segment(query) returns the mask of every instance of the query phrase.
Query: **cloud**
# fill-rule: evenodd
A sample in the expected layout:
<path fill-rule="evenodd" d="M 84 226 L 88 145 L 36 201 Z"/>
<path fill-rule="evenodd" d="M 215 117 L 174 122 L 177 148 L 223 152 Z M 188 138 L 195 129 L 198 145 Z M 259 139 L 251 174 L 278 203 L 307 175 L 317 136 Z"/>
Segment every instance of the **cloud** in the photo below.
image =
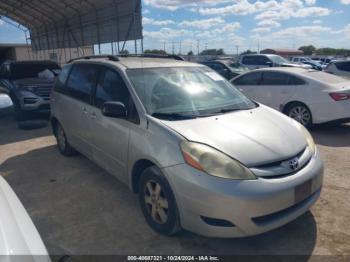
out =
<path fill-rule="evenodd" d="M 287 38 L 302 37 L 306 37 L 318 35 L 325 32 L 331 32 L 331 28 L 329 27 L 325 27 L 317 25 L 313 26 L 309 26 L 289 27 L 273 33 L 268 37 L 275 38 Z"/>
<path fill-rule="evenodd" d="M 305 3 L 308 5 L 315 5 L 316 4 L 316 0 L 305 0 Z"/>
<path fill-rule="evenodd" d="M 346 5 L 350 4 L 350 0 L 341 0 L 341 3 L 345 5 Z"/>
<path fill-rule="evenodd" d="M 254 28 L 252 31 L 252 32 L 257 33 L 261 33 L 270 32 L 271 30 L 270 28 L 266 27 L 257 27 L 259 28 Z"/>
<path fill-rule="evenodd" d="M 322 24 L 322 20 L 315 20 L 311 22 L 314 24 Z"/>
<path fill-rule="evenodd" d="M 156 20 L 152 18 L 143 17 L 143 24 L 146 25 L 164 26 L 172 24 L 176 23 L 172 20 Z"/>
<path fill-rule="evenodd" d="M 184 37 L 190 35 L 190 31 L 183 29 L 179 29 L 164 28 L 159 29 L 161 30 L 153 31 L 146 31 L 146 30 L 143 32 L 145 37 L 161 40 L 168 39 L 174 39 L 180 37 Z"/>
<path fill-rule="evenodd" d="M 261 27 L 270 27 L 268 28 L 276 27 L 280 27 L 281 25 L 280 23 L 269 19 L 265 20 L 262 20 L 257 23 L 258 26 Z"/>
<path fill-rule="evenodd" d="M 174 11 L 181 8 L 189 7 L 193 7 L 201 5 L 201 6 L 206 5 L 212 6 L 215 5 L 220 4 L 231 1 L 229 0 L 180 0 L 144 0 L 145 5 L 151 6 L 155 8 L 163 9 L 167 10 Z"/>
<path fill-rule="evenodd" d="M 256 21 L 257 20 L 265 20 L 269 19 L 276 20 L 287 20 L 291 18 L 298 18 L 313 17 L 317 17 L 326 16 L 331 14 L 331 10 L 327 8 L 319 7 L 305 7 L 307 8 L 302 8 L 297 10 L 287 9 L 276 11 L 266 11 L 259 14 L 255 16 Z"/>
<path fill-rule="evenodd" d="M 179 26 L 184 27 L 196 28 L 201 29 L 208 29 L 224 23 L 225 23 L 225 19 L 224 21 L 221 17 L 217 17 L 217 18 L 204 19 L 198 20 L 190 20 L 192 21 L 186 20 L 179 23 Z"/>

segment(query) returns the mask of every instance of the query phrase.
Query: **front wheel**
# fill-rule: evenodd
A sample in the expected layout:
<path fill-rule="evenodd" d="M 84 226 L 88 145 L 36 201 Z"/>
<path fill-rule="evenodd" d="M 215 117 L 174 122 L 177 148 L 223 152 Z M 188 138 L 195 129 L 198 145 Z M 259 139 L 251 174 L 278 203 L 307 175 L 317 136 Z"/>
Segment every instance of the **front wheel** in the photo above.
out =
<path fill-rule="evenodd" d="M 312 116 L 311 112 L 307 106 L 301 103 L 294 103 L 287 107 L 287 108 L 285 111 L 286 115 L 297 121 L 306 127 L 311 127 L 312 125 Z"/>
<path fill-rule="evenodd" d="M 169 236 L 177 233 L 180 229 L 180 224 L 177 206 L 174 195 L 168 182 L 162 173 L 156 166 L 145 169 L 141 175 L 139 183 L 139 199 L 141 208 L 146 221 L 153 230 L 161 234 Z"/>

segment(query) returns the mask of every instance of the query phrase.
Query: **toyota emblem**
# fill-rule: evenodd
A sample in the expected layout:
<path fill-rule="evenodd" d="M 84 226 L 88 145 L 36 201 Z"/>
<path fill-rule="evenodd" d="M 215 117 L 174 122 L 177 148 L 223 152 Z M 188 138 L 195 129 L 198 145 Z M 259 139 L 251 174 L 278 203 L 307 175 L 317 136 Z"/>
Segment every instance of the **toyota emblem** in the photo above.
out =
<path fill-rule="evenodd" d="M 296 156 L 296 158 L 294 158 L 290 160 L 289 161 L 288 163 L 291 170 L 295 170 L 298 169 L 299 165 L 299 160 Z"/>

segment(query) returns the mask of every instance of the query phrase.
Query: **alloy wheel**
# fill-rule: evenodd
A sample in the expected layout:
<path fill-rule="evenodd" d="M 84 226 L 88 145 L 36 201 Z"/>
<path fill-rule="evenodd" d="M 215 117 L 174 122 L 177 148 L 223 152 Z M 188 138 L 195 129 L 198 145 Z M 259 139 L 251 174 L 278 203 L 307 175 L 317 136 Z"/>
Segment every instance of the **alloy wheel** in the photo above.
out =
<path fill-rule="evenodd" d="M 165 224 L 168 220 L 168 201 L 166 197 L 160 184 L 152 180 L 150 180 L 145 184 L 144 193 L 144 199 L 147 209 L 151 216 L 154 221 L 159 224 Z"/>
<path fill-rule="evenodd" d="M 289 112 L 289 117 L 290 117 L 302 124 L 302 125 L 307 126 L 310 124 L 311 119 L 311 115 L 309 111 L 306 107 L 302 106 L 295 106 L 297 107 L 293 107 Z"/>

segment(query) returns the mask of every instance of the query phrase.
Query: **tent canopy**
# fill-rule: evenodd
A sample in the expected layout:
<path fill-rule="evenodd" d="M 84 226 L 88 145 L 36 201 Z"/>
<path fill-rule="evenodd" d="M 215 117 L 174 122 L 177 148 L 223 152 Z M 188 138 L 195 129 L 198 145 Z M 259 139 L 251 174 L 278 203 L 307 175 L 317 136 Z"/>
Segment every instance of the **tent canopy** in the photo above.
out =
<path fill-rule="evenodd" d="M 25 0 L 0 0 L 0 14 L 9 18 L 28 28 L 30 35 L 31 44 L 34 50 L 42 50 L 64 48 L 71 48 L 104 43 L 117 42 L 142 39 L 141 0 L 35 0 L 29 1 Z"/>

